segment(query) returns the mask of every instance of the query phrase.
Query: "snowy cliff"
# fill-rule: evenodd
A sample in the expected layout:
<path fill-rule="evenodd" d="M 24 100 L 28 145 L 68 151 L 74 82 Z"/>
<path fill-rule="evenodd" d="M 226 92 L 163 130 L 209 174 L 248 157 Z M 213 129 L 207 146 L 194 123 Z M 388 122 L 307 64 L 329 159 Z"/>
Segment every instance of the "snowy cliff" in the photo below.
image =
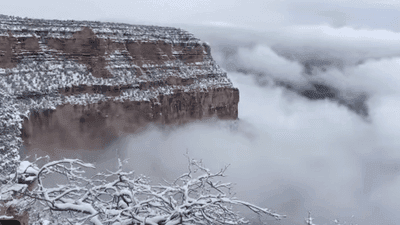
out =
<path fill-rule="evenodd" d="M 63 147 L 68 148 L 99 148 L 121 134 L 136 132 L 149 123 L 166 124 L 180 124 L 193 120 L 215 116 L 224 119 L 236 119 L 238 115 L 239 92 L 212 58 L 209 45 L 183 30 L 169 27 L 145 26 L 100 22 L 45 20 L 21 18 L 0 15 L 0 175 L 0 180 L 9 179 L 16 170 L 19 160 L 19 150 L 21 146 L 45 148 Z"/>

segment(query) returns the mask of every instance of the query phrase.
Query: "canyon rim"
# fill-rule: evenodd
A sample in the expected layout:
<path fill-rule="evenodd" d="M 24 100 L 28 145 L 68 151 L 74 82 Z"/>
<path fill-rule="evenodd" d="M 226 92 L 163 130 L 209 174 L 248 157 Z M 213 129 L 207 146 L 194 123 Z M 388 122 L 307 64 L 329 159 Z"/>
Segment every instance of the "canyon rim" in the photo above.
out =
<path fill-rule="evenodd" d="M 12 179 L 17 171 L 22 145 L 29 155 L 38 149 L 50 155 L 58 149 L 102 149 L 117 138 L 127 134 L 138 132 L 151 123 L 160 125 L 181 124 L 200 119 L 215 117 L 234 120 L 238 118 L 239 90 L 235 88 L 225 73 L 212 58 L 210 46 L 187 32 L 178 28 L 84 21 L 68 21 L 32 19 L 1 15 L 0 20 L 0 161 L 1 179 L 6 180 Z M 20 222 L 27 223 L 26 216 Z"/>

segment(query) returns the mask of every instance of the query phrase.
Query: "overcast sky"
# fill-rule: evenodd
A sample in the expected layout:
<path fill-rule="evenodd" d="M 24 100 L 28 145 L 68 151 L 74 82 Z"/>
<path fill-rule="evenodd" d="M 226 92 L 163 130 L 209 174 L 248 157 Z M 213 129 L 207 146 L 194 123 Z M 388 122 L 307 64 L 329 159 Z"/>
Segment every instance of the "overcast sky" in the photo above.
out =
<path fill-rule="evenodd" d="M 128 21 L 135 23 L 168 24 L 184 23 L 189 24 L 216 24 L 261 29 L 266 27 L 288 25 L 329 24 L 336 27 L 348 25 L 358 27 L 381 29 L 388 29 L 398 31 L 400 27 L 398 20 L 399 16 L 400 3 L 396 1 L 385 0 L 381 1 L 363 0 L 353 1 L 339 0 L 341 1 L 327 0 L 323 1 L 315 0 L 302 1 L 294 0 L 258 0 L 250 1 L 228 0 L 138 0 L 115 0 L 111 1 L 101 0 L 76 0 L 62 1 L 44 0 L 34 1 L 22 0 L 20 1 L 2 1 L 0 13 L 24 17 L 55 19 L 96 20 L 107 21 L 111 20 Z"/>
<path fill-rule="evenodd" d="M 186 160 L 182 155 L 188 149 L 193 157 L 202 158 L 206 165 L 215 170 L 225 164 L 232 164 L 228 172 L 228 181 L 237 182 L 237 196 L 244 199 L 288 215 L 288 219 L 281 224 L 301 224 L 309 209 L 313 212 L 316 224 L 333 224 L 334 219 L 365 225 L 388 224 L 399 224 L 400 197 L 400 118 L 400 30 L 399 19 L 400 2 L 360 0 L 356 1 L 311 0 L 307 1 L 283 1 L 189 0 L 97 1 L 71 0 L 67 1 L 9 1 L 1 3 L 0 13 L 15 16 L 52 19 L 94 20 L 160 25 L 179 26 L 188 30 L 211 44 L 213 57 L 226 71 L 236 87 L 240 89 L 239 120 L 236 130 L 227 129 L 224 123 L 199 123 L 166 131 L 151 127 L 146 132 L 116 141 L 104 155 L 89 156 L 104 168 L 117 162 L 109 159 L 114 157 L 116 147 L 122 151 L 118 154 L 132 159 L 130 168 L 154 177 L 171 179 L 185 171 Z M 312 100 L 300 94 L 304 91 L 312 90 L 315 83 L 329 87 L 335 98 Z M 358 114 L 354 108 L 365 108 L 367 115 Z M 290 85 L 292 89 L 276 84 L 280 82 Z"/>

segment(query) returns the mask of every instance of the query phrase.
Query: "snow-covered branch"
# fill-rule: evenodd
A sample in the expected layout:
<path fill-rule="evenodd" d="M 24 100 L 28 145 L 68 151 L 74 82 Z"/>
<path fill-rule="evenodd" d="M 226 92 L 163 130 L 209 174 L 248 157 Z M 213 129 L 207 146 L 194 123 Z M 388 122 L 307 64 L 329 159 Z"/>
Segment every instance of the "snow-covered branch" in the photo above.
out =
<path fill-rule="evenodd" d="M 260 207 L 231 197 L 230 191 L 233 186 L 229 183 L 222 183 L 216 179 L 223 177 L 226 167 L 215 173 L 204 167 L 201 162 L 188 157 L 188 166 L 189 172 L 179 177 L 175 182 L 164 185 L 153 185 L 144 175 L 134 176 L 133 171 L 127 172 L 123 171 L 121 161 L 119 161 L 119 168 L 116 172 L 99 173 L 89 178 L 81 175 L 85 172 L 82 168 L 95 168 L 92 164 L 83 162 L 77 159 L 65 159 L 46 163 L 39 168 L 36 161 L 31 163 L 23 161 L 19 169 L 19 180 L 27 179 L 36 181 L 36 186 L 30 191 L 26 184 L 17 184 L 0 190 L 2 196 L 8 195 L 8 201 L 2 199 L 6 206 L 19 207 L 20 211 L 29 210 L 32 224 L 37 224 L 52 220 L 57 213 L 57 219 L 52 222 L 56 223 L 62 218 L 72 224 L 111 224 L 115 225 L 130 224 L 162 224 L 166 225 L 183 224 L 242 224 L 248 222 L 232 210 L 232 206 L 237 205 L 245 206 L 255 213 L 269 215 L 279 220 L 286 217 L 273 212 L 269 209 Z M 46 187 L 44 180 L 51 174 L 58 174 L 67 178 L 66 184 L 57 184 L 57 187 Z M 34 211 L 40 208 L 41 216 L 35 215 Z M 10 196 L 16 196 L 20 197 L 10 200 Z"/>

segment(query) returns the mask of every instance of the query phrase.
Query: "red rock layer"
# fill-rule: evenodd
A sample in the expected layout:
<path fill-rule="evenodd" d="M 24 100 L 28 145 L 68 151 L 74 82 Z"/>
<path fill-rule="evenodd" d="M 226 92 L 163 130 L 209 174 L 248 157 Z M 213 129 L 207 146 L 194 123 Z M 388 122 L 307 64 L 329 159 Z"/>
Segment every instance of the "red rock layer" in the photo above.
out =
<path fill-rule="evenodd" d="M 216 88 L 206 92 L 195 91 L 187 92 L 182 92 L 178 90 L 175 94 L 169 95 L 160 95 L 157 102 L 156 100 L 138 102 L 136 101 L 126 101 L 122 102 L 110 101 L 86 105 L 88 106 L 67 104 L 58 106 L 55 110 L 48 110 L 41 112 L 36 112 L 32 114 L 29 120 L 25 119 L 22 131 L 22 137 L 24 144 L 32 155 L 34 148 L 38 148 L 51 154 L 54 149 L 101 149 L 120 136 L 140 131 L 150 123 L 159 124 L 181 124 L 195 120 L 205 118 L 209 118 L 215 116 L 222 119 L 236 119 L 238 115 L 238 110 L 237 106 L 239 99 L 239 94 L 237 89 L 224 88 Z"/>

